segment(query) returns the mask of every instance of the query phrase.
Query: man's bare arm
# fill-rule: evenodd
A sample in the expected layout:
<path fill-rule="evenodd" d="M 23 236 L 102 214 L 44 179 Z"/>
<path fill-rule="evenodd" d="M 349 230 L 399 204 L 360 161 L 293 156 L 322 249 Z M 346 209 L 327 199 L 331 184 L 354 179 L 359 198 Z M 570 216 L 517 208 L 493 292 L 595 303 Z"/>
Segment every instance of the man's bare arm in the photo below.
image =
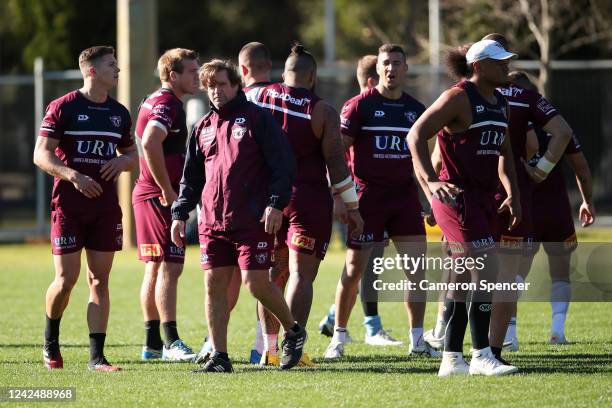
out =
<path fill-rule="evenodd" d="M 55 154 L 55 150 L 59 144 L 59 140 L 51 138 L 38 136 L 34 151 L 33 160 L 34 164 L 50 175 L 69 182 L 73 184 L 77 190 L 89 198 L 94 198 L 102 195 L 102 187 L 93 179 L 65 165 Z"/>

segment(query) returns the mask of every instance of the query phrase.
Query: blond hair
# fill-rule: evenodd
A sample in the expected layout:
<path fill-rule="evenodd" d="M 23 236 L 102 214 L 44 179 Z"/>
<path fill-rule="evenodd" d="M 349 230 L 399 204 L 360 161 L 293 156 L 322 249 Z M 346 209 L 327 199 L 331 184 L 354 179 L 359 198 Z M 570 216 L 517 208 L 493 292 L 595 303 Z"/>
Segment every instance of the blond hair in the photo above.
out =
<path fill-rule="evenodd" d="M 196 52 L 192 50 L 181 48 L 174 48 L 164 52 L 158 61 L 157 67 L 161 81 L 168 81 L 170 77 L 170 72 L 175 71 L 173 72 L 182 73 L 183 71 L 183 59 L 198 60 L 198 56 Z"/>

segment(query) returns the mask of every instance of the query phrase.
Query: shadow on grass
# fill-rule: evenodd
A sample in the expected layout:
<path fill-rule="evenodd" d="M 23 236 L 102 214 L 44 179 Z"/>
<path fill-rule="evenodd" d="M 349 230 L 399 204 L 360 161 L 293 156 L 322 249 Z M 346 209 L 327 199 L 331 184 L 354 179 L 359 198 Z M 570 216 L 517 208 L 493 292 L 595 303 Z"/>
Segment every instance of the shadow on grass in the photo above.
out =
<path fill-rule="evenodd" d="M 28 344 L 0 344 L 0 348 L 42 348 L 43 342 L 39 343 L 33 344 L 32 343 Z M 105 344 L 105 349 L 110 348 L 115 348 L 138 347 L 142 347 L 142 344 L 114 344 Z M 60 343 L 60 348 L 89 348 L 89 344 L 84 344 Z"/>

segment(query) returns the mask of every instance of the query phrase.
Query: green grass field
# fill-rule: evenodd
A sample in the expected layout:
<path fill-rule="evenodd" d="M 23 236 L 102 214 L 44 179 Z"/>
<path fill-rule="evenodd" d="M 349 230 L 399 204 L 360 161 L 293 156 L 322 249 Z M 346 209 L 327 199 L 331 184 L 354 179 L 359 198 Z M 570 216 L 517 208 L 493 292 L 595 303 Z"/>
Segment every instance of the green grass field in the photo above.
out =
<path fill-rule="evenodd" d="M 306 350 L 318 363 L 318 369 L 293 369 L 287 372 L 248 365 L 247 360 L 255 332 L 254 301 L 244 290 L 231 318 L 229 330 L 229 349 L 236 373 L 232 375 L 197 375 L 190 372 L 194 364 L 140 363 L 139 356 L 144 335 L 139 300 L 139 289 L 143 267 L 132 250 L 117 254 L 111 280 L 111 310 L 106 352 L 110 360 L 123 366 L 124 372 L 108 374 L 89 372 L 86 368 L 88 353 L 88 332 L 85 318 L 88 294 L 86 280 L 81 276 L 62 321 L 61 340 L 66 369 L 50 372 L 42 366 L 41 349 L 44 325 L 44 293 L 53 276 L 52 259 L 48 245 L 13 245 L 1 247 L 0 301 L 4 312 L 0 321 L 0 387 L 76 387 L 78 406 L 286 406 L 519 406 L 523 407 L 612 406 L 612 303 L 577 303 L 571 305 L 566 334 L 574 344 L 562 347 L 546 345 L 550 321 L 550 306 L 545 303 L 522 303 L 519 307 L 519 335 L 522 350 L 508 358 L 521 368 L 521 373 L 512 377 L 492 378 L 473 377 L 440 379 L 436 376 L 439 361 L 407 358 L 407 347 L 374 348 L 363 345 L 362 308 L 355 307 L 349 328 L 356 343 L 347 346 L 348 357 L 341 361 L 328 363 L 321 359 L 329 339 L 318 334 L 316 325 L 331 303 L 344 256 L 338 249 L 330 252 L 321 267 L 316 285 Z M 180 336 L 195 349 L 199 349 L 206 330 L 204 322 L 202 274 L 197 263 L 197 247 L 190 247 L 179 289 L 178 319 Z M 408 341 L 407 319 L 402 303 L 386 303 L 379 306 L 385 326 L 404 342 Z M 435 303 L 428 304 L 426 326 L 434 324 Z M 598 240 L 606 233 L 594 230 Z"/>

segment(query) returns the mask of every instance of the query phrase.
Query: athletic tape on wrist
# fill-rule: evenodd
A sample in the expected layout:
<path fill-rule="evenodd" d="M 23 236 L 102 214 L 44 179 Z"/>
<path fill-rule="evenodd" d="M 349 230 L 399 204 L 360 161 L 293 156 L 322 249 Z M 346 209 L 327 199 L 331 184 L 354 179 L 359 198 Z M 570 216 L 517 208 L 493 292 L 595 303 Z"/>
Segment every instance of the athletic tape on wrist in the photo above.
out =
<path fill-rule="evenodd" d="M 556 163 L 549 161 L 546 157 L 542 157 L 538 162 L 536 166 L 536 168 L 542 171 L 547 174 L 549 174 L 552 170 L 556 164 Z"/>
<path fill-rule="evenodd" d="M 352 179 L 349 174 L 349 176 L 347 178 L 335 184 L 333 184 L 333 187 L 338 191 L 340 191 L 348 185 L 352 183 Z"/>
<path fill-rule="evenodd" d="M 347 204 L 347 208 L 348 208 L 350 203 L 355 205 L 351 205 L 351 209 L 357 208 L 358 198 L 356 190 L 353 184 L 352 186 L 340 193 L 340 196 L 344 203 Z"/>

